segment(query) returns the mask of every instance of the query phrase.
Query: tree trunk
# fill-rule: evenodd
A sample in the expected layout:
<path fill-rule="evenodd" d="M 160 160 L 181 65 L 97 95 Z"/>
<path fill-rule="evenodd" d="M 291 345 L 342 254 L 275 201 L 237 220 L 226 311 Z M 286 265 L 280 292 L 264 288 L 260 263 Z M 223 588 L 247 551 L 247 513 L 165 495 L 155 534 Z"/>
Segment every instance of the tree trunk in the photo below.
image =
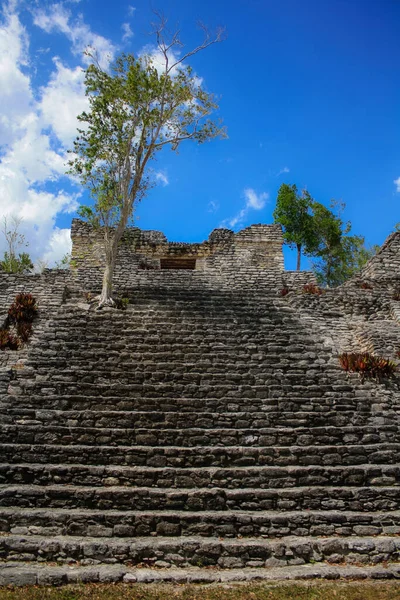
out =
<path fill-rule="evenodd" d="M 330 258 L 328 258 L 327 261 L 326 279 L 326 283 L 327 287 L 330 287 L 330 281 L 332 264 Z"/>
<path fill-rule="evenodd" d="M 301 259 L 301 244 L 297 244 L 297 265 L 296 270 L 299 271 L 300 271 Z"/>
<path fill-rule="evenodd" d="M 115 238 L 114 239 L 105 241 L 106 259 L 106 263 L 104 272 L 103 277 L 102 289 L 101 294 L 99 300 L 98 308 L 105 306 L 113 306 L 114 302 L 112 298 L 112 283 L 117 253 L 117 249 L 118 243 Z"/>

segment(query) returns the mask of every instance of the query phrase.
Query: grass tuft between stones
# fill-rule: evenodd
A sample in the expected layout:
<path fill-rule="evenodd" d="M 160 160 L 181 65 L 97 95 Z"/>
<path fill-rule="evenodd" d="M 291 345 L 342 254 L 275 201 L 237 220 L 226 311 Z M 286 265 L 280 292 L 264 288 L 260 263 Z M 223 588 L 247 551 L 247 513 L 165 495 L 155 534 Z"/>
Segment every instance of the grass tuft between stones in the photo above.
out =
<path fill-rule="evenodd" d="M 24 588 L 0 588 L 0 600 L 400 600 L 400 583 L 348 582 L 344 583 L 294 583 L 289 583 L 210 585 L 173 585 L 159 584 L 139 585 L 117 584 L 106 585 L 102 584 L 70 585 L 62 588 L 33 586 Z"/>

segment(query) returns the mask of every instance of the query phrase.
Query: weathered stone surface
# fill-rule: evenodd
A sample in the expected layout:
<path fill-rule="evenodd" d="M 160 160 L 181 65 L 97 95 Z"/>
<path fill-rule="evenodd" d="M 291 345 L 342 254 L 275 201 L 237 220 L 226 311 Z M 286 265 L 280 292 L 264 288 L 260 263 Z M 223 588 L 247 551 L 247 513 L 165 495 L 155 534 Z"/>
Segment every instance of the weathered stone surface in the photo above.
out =
<path fill-rule="evenodd" d="M 301 293 L 302 284 L 313 281 L 311 274 L 284 272 L 279 226 L 256 225 L 237 233 L 216 229 L 204 244 L 170 244 L 160 232 L 127 231 L 114 278 L 117 293 L 130 299 L 127 309 L 95 311 L 84 295 L 98 293 L 104 256 L 100 234 L 78 221 L 73 223 L 74 265 L 72 272 L 50 271 L 41 276 L 0 275 L 0 315 L 5 313 L 17 291 L 33 292 L 41 307 L 32 342 L 20 352 L 0 352 L 0 585 L 61 584 L 72 582 L 234 581 L 276 578 L 399 578 L 400 488 L 399 380 L 362 382 L 357 375 L 347 376 L 338 366 L 337 353 L 358 348 L 393 357 L 400 348 L 400 303 L 392 297 L 400 282 L 400 234 L 392 235 L 359 277 L 318 297 Z M 195 270 L 159 270 L 163 259 L 195 260 Z M 280 297 L 282 287 L 289 286 L 290 294 Z M 370 289 L 359 287 L 362 280 L 369 280 Z"/>

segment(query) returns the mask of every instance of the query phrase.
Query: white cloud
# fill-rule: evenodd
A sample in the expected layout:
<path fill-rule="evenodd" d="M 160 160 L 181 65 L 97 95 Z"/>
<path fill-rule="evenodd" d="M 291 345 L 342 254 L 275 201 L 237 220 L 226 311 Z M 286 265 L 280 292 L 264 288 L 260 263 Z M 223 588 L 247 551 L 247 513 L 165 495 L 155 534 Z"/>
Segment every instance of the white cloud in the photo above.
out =
<path fill-rule="evenodd" d="M 260 210 L 264 207 L 269 196 L 268 193 L 262 193 L 258 195 L 252 188 L 248 188 L 244 190 L 244 194 L 246 201 L 246 208 L 250 209 L 251 208 L 256 210 Z"/>
<path fill-rule="evenodd" d="M 45 122 L 52 127 L 53 131 L 64 146 L 70 148 L 73 140 L 77 134 L 77 128 L 79 123 L 76 117 L 89 107 L 88 98 L 85 96 L 84 75 L 84 71 L 80 66 L 74 69 L 70 69 L 64 66 L 58 58 L 54 58 L 54 62 L 56 67 L 56 71 L 52 73 L 49 83 L 42 90 L 42 96 L 40 106 L 42 117 Z"/>
<path fill-rule="evenodd" d="M 396 185 L 396 191 L 400 193 L 400 176 L 398 179 L 394 180 L 394 184 Z"/>
<path fill-rule="evenodd" d="M 128 8 L 128 14 L 129 16 L 133 16 L 136 10 L 136 7 L 135 7 L 131 5 L 129 5 Z"/>
<path fill-rule="evenodd" d="M 51 236 L 47 245 L 47 249 L 43 255 L 43 260 L 51 266 L 56 262 L 61 260 L 65 255 L 70 253 L 72 248 L 71 233 L 71 229 L 63 229 L 55 228 Z"/>
<path fill-rule="evenodd" d="M 146 61 L 150 63 L 157 71 L 160 76 L 165 70 L 166 64 L 165 57 L 163 53 L 159 48 L 149 44 L 144 46 L 139 55 L 141 59 Z M 168 61 L 169 67 L 175 63 L 179 60 L 179 53 L 171 49 L 167 53 L 168 57 Z M 171 76 L 175 76 L 178 72 L 180 65 L 179 64 L 171 70 Z M 203 80 L 199 80 L 200 82 Z"/>
<path fill-rule="evenodd" d="M 165 172 L 160 171 L 155 173 L 155 177 L 156 181 L 160 182 L 164 187 L 170 184 L 167 176 Z"/>
<path fill-rule="evenodd" d="M 289 168 L 285 166 L 286 167 L 284 167 L 277 172 L 276 177 L 281 176 L 279 175 L 285 174 L 290 172 L 290 169 Z"/>
<path fill-rule="evenodd" d="M 91 58 L 85 55 L 85 50 L 90 49 L 95 51 L 96 56 L 101 68 L 107 69 L 115 54 L 116 48 L 110 40 L 93 32 L 88 25 L 84 22 L 82 17 L 78 16 L 75 20 L 72 20 L 70 11 L 66 9 L 62 3 L 55 3 L 47 10 L 42 9 L 33 12 L 34 16 L 34 24 L 48 33 L 56 32 L 64 34 L 72 43 L 72 52 L 76 55 L 82 56 L 82 60 L 87 64 L 91 63 Z"/>
<path fill-rule="evenodd" d="M 0 102 L 1 106 L 0 119 L 0 145 L 5 146 L 10 144 L 21 128 L 21 119 L 29 112 L 32 99 L 32 94 L 29 77 L 20 68 L 27 66 L 29 44 L 28 37 L 17 16 L 6 8 L 3 12 L 3 21 L 0 25 Z"/>
<path fill-rule="evenodd" d="M 253 188 L 246 188 L 243 193 L 245 200 L 245 204 L 243 208 L 234 216 L 226 219 L 222 221 L 219 227 L 227 227 L 233 228 L 237 227 L 242 226 L 245 219 L 247 217 L 250 210 L 262 210 L 265 206 L 269 198 L 269 193 L 264 192 L 257 194 Z"/>
<path fill-rule="evenodd" d="M 23 219 L 19 229 L 29 244 L 28 251 L 34 260 L 46 254 L 46 260 L 51 260 L 50 255 L 57 245 L 66 247 L 65 238 L 61 245 L 59 230 L 54 228 L 55 220 L 60 213 L 69 213 L 77 209 L 79 194 L 61 190 L 56 192 L 47 186 L 55 181 L 60 188 L 60 178 L 64 176 L 66 163 L 65 145 L 75 133 L 76 123 L 73 113 L 83 110 L 81 102 L 84 91 L 81 85 L 82 71 L 65 69 L 59 61 L 48 85 L 42 88 L 39 101 L 35 98 L 30 75 L 29 39 L 16 11 L 17 2 L 6 6 L 0 14 L 0 103 L 2 108 L 0 119 L 0 217 L 15 215 Z M 0 236 L 0 255 L 5 249 L 5 240 Z"/>
<path fill-rule="evenodd" d="M 125 22 L 127 23 L 123 23 L 121 27 L 123 32 L 123 35 L 122 40 L 124 41 L 128 41 L 134 35 L 129 23 Z"/>

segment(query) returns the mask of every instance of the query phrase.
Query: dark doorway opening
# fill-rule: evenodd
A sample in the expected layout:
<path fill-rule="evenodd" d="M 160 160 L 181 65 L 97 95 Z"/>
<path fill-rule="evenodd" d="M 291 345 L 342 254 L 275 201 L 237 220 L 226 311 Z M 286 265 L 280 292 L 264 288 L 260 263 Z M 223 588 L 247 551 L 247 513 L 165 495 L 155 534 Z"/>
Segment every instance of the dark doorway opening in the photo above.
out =
<path fill-rule="evenodd" d="M 178 270 L 176 269 L 185 270 L 195 270 L 196 264 L 196 259 L 192 258 L 165 258 L 160 260 L 161 269 L 169 269 Z"/>

